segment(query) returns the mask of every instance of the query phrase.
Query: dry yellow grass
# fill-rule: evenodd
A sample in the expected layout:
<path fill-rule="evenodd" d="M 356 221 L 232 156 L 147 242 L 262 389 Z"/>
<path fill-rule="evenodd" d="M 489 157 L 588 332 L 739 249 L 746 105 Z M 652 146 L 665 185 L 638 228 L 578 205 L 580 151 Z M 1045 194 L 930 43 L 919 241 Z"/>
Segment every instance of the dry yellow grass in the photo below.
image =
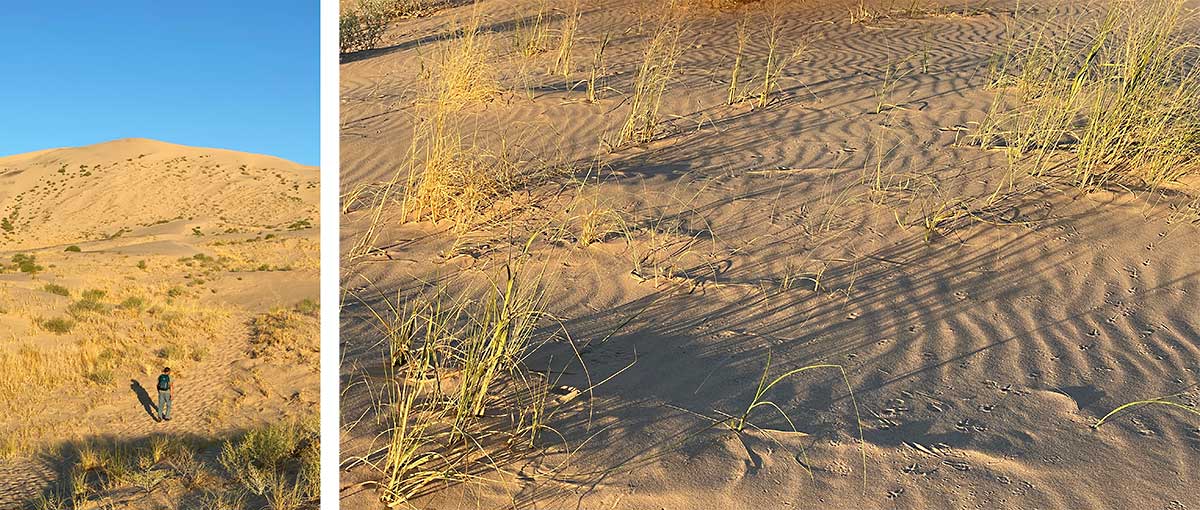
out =
<path fill-rule="evenodd" d="M 1200 40 L 1186 28 L 1190 18 L 1182 0 L 1156 0 L 1152 2 L 1109 1 L 1094 34 L 1084 37 L 1052 34 L 1048 28 L 1030 24 L 1014 28 L 993 68 L 993 84 L 1004 93 L 998 94 L 990 114 L 977 133 L 983 146 L 1004 148 L 1014 160 L 1028 160 L 1029 172 L 1038 175 L 1065 160 L 1073 178 L 1084 187 L 1094 187 L 1116 177 L 1136 180 L 1153 187 L 1175 180 L 1196 169 L 1195 160 L 1200 151 L 1200 75 L 1188 56 Z M 1081 17 L 1073 22 L 1082 26 L 1088 20 Z"/>

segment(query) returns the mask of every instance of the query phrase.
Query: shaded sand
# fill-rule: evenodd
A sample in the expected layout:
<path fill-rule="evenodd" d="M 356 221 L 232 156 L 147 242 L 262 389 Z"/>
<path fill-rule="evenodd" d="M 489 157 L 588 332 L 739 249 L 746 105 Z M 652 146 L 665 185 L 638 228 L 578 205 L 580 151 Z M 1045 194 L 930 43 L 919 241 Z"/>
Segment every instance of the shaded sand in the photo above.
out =
<path fill-rule="evenodd" d="M 12 508 L 52 486 L 65 484 L 66 468 L 54 450 L 82 440 L 131 444 L 155 434 L 213 442 L 253 427 L 315 412 L 318 397 L 317 324 L 314 311 L 290 313 L 288 330 L 298 341 L 286 351 L 262 350 L 256 345 L 254 320 L 273 310 L 292 310 L 300 302 L 318 300 L 318 170 L 271 157 L 175 145 L 150 140 L 130 139 L 77 148 L 58 149 L 0 158 L 0 213 L 14 227 L 0 234 L 0 354 L 11 372 L 4 376 L 4 416 L 0 421 L 5 458 L 0 461 L 0 508 Z M 194 498 L 172 486 L 145 493 L 118 492 L 106 500 L 122 508 L 171 507 L 196 503 Z M 150 414 L 157 401 L 155 378 L 164 364 L 172 367 L 176 383 L 172 422 L 158 424 Z M 31 255 L 42 269 L 35 274 L 22 272 L 9 263 L 16 254 Z M 51 331 L 45 321 L 57 318 L 74 324 L 68 332 Z M 91 310 L 81 305 L 87 290 L 103 291 Z M 68 295 L 56 295 L 48 285 L 61 286 Z M 215 451 L 200 452 L 215 459 Z"/>
<path fill-rule="evenodd" d="M 1085 193 L 1056 179 L 1022 178 L 1012 193 L 989 205 L 984 200 L 1009 177 L 1004 155 L 955 142 L 985 115 L 993 94 L 985 89 L 987 60 L 1013 17 L 1014 2 L 987 2 L 985 10 L 848 22 L 849 2 L 794 2 L 782 19 L 784 47 L 806 40 L 809 48 L 779 81 L 782 89 L 765 108 L 724 104 L 741 11 L 698 15 L 685 33 L 678 74 L 662 106 L 661 132 L 653 143 L 608 152 L 599 141 L 619 126 L 651 23 L 640 21 L 657 7 L 649 1 L 583 2 L 575 69 L 567 79 L 545 72 L 554 62 L 554 51 L 527 59 L 512 54 L 513 33 L 536 11 L 536 2 L 490 0 L 478 7 L 506 91 L 462 114 L 471 142 L 483 147 L 518 146 L 524 166 L 559 166 L 576 179 L 591 176 L 583 191 L 560 176 L 497 205 L 526 204 L 513 216 L 455 235 L 450 224 L 385 222 L 373 253 L 348 263 L 343 271 L 343 455 L 343 507 L 382 508 L 368 482 L 381 476 L 356 458 L 378 461 L 384 427 L 374 406 L 382 378 L 379 330 L 364 303 L 429 298 L 435 284 L 457 291 L 483 288 L 539 229 L 526 266 L 545 271 L 550 311 L 562 324 L 544 324 L 539 337 L 556 339 L 526 361 L 530 370 L 552 370 L 554 384 L 579 389 L 609 380 L 559 407 L 550 425 L 557 432 L 537 448 L 500 448 L 464 482 L 437 484 L 412 503 L 416 508 L 1014 508 L 1194 508 L 1200 505 L 1200 420 L 1177 411 L 1148 407 L 1124 414 L 1097 431 L 1089 427 L 1103 414 L 1128 401 L 1186 392 L 1181 401 L 1195 405 L 1200 365 L 1200 216 L 1194 182 L 1155 192 L 1116 188 Z M 393 26 L 382 49 L 351 55 L 341 64 L 343 194 L 388 180 L 406 158 L 422 86 L 417 70 L 433 49 L 456 41 L 455 21 L 469 17 L 472 7 L 457 7 Z M 787 379 L 767 393 L 802 434 L 767 407 L 756 410 L 742 435 L 714 422 L 745 409 L 770 352 L 773 374 L 819 362 L 844 366 L 861 414 L 861 436 L 847 388 L 836 371 L 812 371 Z M 625 218 L 601 242 L 579 246 L 579 216 L 599 207 Z M 605 33 L 611 35 L 600 102 L 587 103 L 582 85 L 595 46 Z M 1054 27 L 1084 8 L 1082 2 L 1021 2 L 1022 9 Z M 347 203 L 341 245 L 350 247 L 366 232 L 372 212 L 360 203 Z M 766 52 L 759 20 L 745 52 L 759 61 Z M 943 209 L 968 211 L 927 230 L 923 225 Z M 578 349 L 587 371 L 575 363 L 564 330 Z M 894 84 L 886 83 L 889 66 L 906 71 Z M 890 85 L 883 113 L 876 113 L 883 86 Z"/>

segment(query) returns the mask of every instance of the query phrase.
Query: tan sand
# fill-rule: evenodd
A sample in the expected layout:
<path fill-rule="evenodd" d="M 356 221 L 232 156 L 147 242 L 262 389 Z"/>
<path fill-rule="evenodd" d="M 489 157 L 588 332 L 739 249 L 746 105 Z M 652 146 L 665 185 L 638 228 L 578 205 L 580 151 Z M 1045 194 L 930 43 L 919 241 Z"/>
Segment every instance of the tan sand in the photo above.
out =
<path fill-rule="evenodd" d="M 66 471 L 55 451 L 61 447 L 88 441 L 135 442 L 154 434 L 214 440 L 287 417 L 314 415 L 318 399 L 317 322 L 315 315 L 294 314 L 293 351 L 251 356 L 254 318 L 318 298 L 318 169 L 267 156 L 184 146 L 142 139 L 125 139 L 85 147 L 57 149 L 0 158 L 0 212 L 14 228 L 0 233 L 0 359 L 6 363 L 4 415 L 0 422 L 5 457 L 0 463 L 0 509 L 16 506 L 61 480 Z M 122 492 L 102 497 L 117 508 L 177 507 L 197 500 L 172 484 L 146 494 Z M 176 383 L 172 422 L 156 423 L 139 400 L 139 388 L 155 400 L 154 381 L 163 364 L 173 367 Z M 33 255 L 43 271 L 31 275 L 9 266 L 16 254 Z M 88 289 L 102 290 L 101 312 L 79 311 L 78 304 Z M 54 317 L 74 323 L 66 333 L 49 330 L 45 321 Z M 48 284 L 65 287 L 68 297 L 48 292 Z"/>
<path fill-rule="evenodd" d="M 561 177 L 496 206 L 530 203 L 513 217 L 456 235 L 449 222 L 403 224 L 388 216 L 373 254 L 348 263 L 342 274 L 347 297 L 342 318 L 344 455 L 343 508 L 383 508 L 369 482 L 381 475 L 355 459 L 378 461 L 385 426 L 376 418 L 381 336 L 362 303 L 430 298 L 431 281 L 454 290 L 481 288 L 539 227 L 552 226 L 532 247 L 531 264 L 547 271 L 550 311 L 561 320 L 539 333 L 559 338 L 527 360 L 530 370 L 564 369 L 554 382 L 578 389 L 614 377 L 561 407 L 550 425 L 560 433 L 535 449 L 495 447 L 468 480 L 435 484 L 411 505 L 416 508 L 743 509 L 790 508 L 1196 508 L 1200 503 L 1200 418 L 1164 408 L 1139 408 L 1094 431 L 1095 420 L 1124 402 L 1185 392 L 1181 401 L 1195 405 L 1200 359 L 1200 211 L 1193 182 L 1173 191 L 1101 190 L 1088 193 L 1048 180 L 1030 180 L 997 205 L 937 226 L 928 242 L 923 222 L 948 203 L 980 204 L 1007 176 L 1004 155 L 954 142 L 985 115 L 993 94 L 985 89 L 987 61 L 1013 17 L 1014 2 L 968 2 L 983 9 L 850 23 L 848 12 L 860 2 L 788 2 L 782 28 L 784 49 L 807 41 L 807 51 L 783 73 L 778 92 L 768 106 L 724 105 L 742 11 L 699 13 L 685 33 L 679 71 L 662 106 L 662 130 L 656 142 L 609 152 L 599 141 L 620 125 L 657 2 L 583 2 L 574 70 L 567 79 L 546 72 L 555 60 L 554 50 L 527 59 L 513 55 L 512 38 L 537 10 L 538 1 L 484 0 L 478 7 L 504 93 L 467 107 L 462 119 L 472 143 L 495 150 L 506 141 L 527 168 L 546 164 L 600 169 L 581 194 Z M 406 158 L 429 56 L 456 40 L 454 29 L 474 8 L 462 5 L 393 26 L 380 49 L 350 56 L 341 64 L 343 194 L 390 179 Z M 785 380 L 767 394 L 802 432 L 794 434 L 775 410 L 760 406 L 750 419 L 757 426 L 739 435 L 713 422 L 741 412 L 752 397 L 770 352 L 773 374 L 817 362 L 844 366 L 861 414 L 861 437 L 846 385 L 836 371 L 810 371 Z M 616 224 L 605 241 L 580 247 L 574 226 L 552 243 L 554 228 L 597 206 L 615 211 L 637 228 L 629 237 Z M 611 34 L 601 100 L 590 105 L 581 84 L 602 35 Z M 352 246 L 367 230 L 372 211 L 352 202 L 343 218 L 342 246 Z M 1084 9 L 1084 2 L 1022 1 L 1040 19 L 1061 20 Z M 762 60 L 766 22 L 756 16 L 746 54 Z M 875 113 L 891 66 L 909 70 L 887 93 L 885 112 Z M 559 325 L 580 348 L 584 372 L 563 340 Z M 870 192 L 878 168 L 888 184 Z"/>

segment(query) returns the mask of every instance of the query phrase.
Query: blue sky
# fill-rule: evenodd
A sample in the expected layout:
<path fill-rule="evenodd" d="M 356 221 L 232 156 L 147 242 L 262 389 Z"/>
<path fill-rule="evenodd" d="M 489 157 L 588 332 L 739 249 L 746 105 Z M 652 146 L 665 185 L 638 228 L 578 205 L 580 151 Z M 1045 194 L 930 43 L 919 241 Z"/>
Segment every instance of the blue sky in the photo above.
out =
<path fill-rule="evenodd" d="M 0 156 L 56 147 L 81 146 L 120 138 L 141 137 L 188 145 L 224 148 L 272 155 L 314 166 L 319 163 L 319 0 L 92 1 L 72 0 L 51 2 L 23 1 L 6 4 L 0 19 Z"/>

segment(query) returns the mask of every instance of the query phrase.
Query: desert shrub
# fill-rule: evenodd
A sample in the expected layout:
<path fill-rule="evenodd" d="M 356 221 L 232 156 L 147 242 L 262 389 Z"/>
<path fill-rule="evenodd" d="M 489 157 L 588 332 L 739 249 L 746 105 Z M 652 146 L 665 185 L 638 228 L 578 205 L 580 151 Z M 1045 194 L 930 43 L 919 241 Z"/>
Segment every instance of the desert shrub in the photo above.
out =
<path fill-rule="evenodd" d="M 210 352 L 208 347 L 200 344 L 193 344 L 191 346 L 188 358 L 194 361 L 199 362 L 206 358 Z"/>
<path fill-rule="evenodd" d="M 117 305 L 117 309 L 128 310 L 135 310 L 139 311 L 145 309 L 148 304 L 144 298 L 136 296 L 130 296 Z"/>
<path fill-rule="evenodd" d="M 104 313 L 108 311 L 109 306 L 101 301 L 106 295 L 106 291 L 95 289 L 89 289 L 82 292 L 81 299 L 71 304 L 68 308 L 68 312 L 75 318 L 80 318 L 85 315 L 95 313 Z"/>
<path fill-rule="evenodd" d="M 50 283 L 43 285 L 43 290 L 49 293 L 61 296 L 70 296 L 70 291 L 65 286 Z"/>
<path fill-rule="evenodd" d="M 76 253 L 81 252 L 81 248 L 79 246 L 75 245 L 71 245 L 71 246 L 66 247 L 64 251 L 67 252 L 72 252 Z"/>
<path fill-rule="evenodd" d="M 38 324 L 44 330 L 57 334 L 65 334 L 71 331 L 75 324 L 72 320 L 64 318 L 53 318 L 39 321 Z"/>
<path fill-rule="evenodd" d="M 303 315 L 314 317 L 319 317 L 319 303 L 315 300 L 306 298 L 300 302 L 295 307 L 295 311 Z"/>
<path fill-rule="evenodd" d="M 139 260 L 136 265 L 137 268 L 143 270 L 147 269 L 147 264 L 145 260 Z"/>
<path fill-rule="evenodd" d="M 357 5 L 342 12 L 339 18 L 339 32 L 340 52 L 344 54 L 376 48 L 380 42 L 389 25 L 391 18 L 388 8 L 389 2 L 378 0 L 361 0 Z"/>
<path fill-rule="evenodd" d="M 18 271 L 31 274 L 35 274 L 44 270 L 44 267 L 36 263 L 36 258 L 34 255 L 22 254 L 18 253 L 10 259 Z"/>
<path fill-rule="evenodd" d="M 248 431 L 239 439 L 225 442 L 218 459 L 230 477 L 248 492 L 268 500 L 273 508 L 280 508 L 285 501 L 290 506 L 313 501 L 319 496 L 319 470 L 316 466 L 319 459 L 319 430 L 314 420 L 288 420 Z"/>
<path fill-rule="evenodd" d="M 317 352 L 319 325 L 315 318 L 285 309 L 279 309 L 256 316 L 251 322 L 251 355 L 255 358 L 291 354 L 302 358 Z"/>
<path fill-rule="evenodd" d="M 171 343 L 161 348 L 157 351 L 157 356 L 163 360 L 172 361 L 180 361 L 186 359 L 188 356 L 188 350 L 183 346 Z"/>

